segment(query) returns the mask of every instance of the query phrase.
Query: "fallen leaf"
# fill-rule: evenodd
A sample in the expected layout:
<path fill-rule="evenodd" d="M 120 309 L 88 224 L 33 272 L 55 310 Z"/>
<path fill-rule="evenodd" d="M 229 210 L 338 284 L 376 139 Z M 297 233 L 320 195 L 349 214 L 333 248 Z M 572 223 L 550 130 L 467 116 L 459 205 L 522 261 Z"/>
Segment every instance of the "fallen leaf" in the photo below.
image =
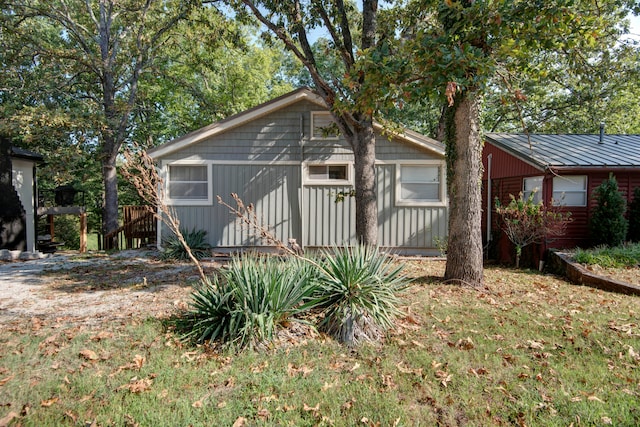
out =
<path fill-rule="evenodd" d="M 33 331 L 37 331 L 41 329 L 44 324 L 44 323 L 41 319 L 34 317 L 32 318 L 31 319 L 31 326 Z"/>
<path fill-rule="evenodd" d="M 233 424 L 232 427 L 241 427 L 246 425 L 247 423 L 247 419 L 243 417 L 238 417 Z"/>
<path fill-rule="evenodd" d="M 139 425 L 131 415 L 125 414 L 125 427 L 139 427 Z"/>
<path fill-rule="evenodd" d="M 261 409 L 257 412 L 257 416 L 263 420 L 263 421 L 270 417 L 271 415 L 271 413 L 266 409 Z"/>
<path fill-rule="evenodd" d="M 341 407 L 343 410 L 347 410 L 351 409 L 356 401 L 356 399 L 355 398 L 351 398 L 350 400 L 344 403 Z"/>
<path fill-rule="evenodd" d="M 382 374 L 381 377 L 383 386 L 387 387 L 388 388 L 393 389 L 397 387 L 391 375 L 386 375 Z"/>
<path fill-rule="evenodd" d="M 82 403 L 90 400 L 94 397 L 95 393 L 95 391 L 94 391 L 89 395 L 84 395 L 84 396 L 80 398 L 78 402 Z"/>
<path fill-rule="evenodd" d="M 604 424 L 608 425 L 612 425 L 613 423 L 611 418 L 609 417 L 603 416 L 601 419 L 603 423 Z"/>
<path fill-rule="evenodd" d="M 425 346 L 421 343 L 415 340 L 412 340 L 411 343 L 420 348 L 425 348 Z"/>
<path fill-rule="evenodd" d="M 74 424 L 78 421 L 77 420 L 78 416 L 71 411 L 68 411 L 64 413 L 64 415 L 70 418 Z"/>
<path fill-rule="evenodd" d="M 540 342 L 533 340 L 529 340 L 528 339 L 527 344 L 530 349 L 533 349 L 544 350 L 544 344 Z"/>
<path fill-rule="evenodd" d="M 19 414 L 15 412 L 11 411 L 6 415 L 2 418 L 0 420 L 0 427 L 7 427 L 11 423 L 13 419 L 19 417 Z"/>
<path fill-rule="evenodd" d="M 435 376 L 440 380 L 440 384 L 444 387 L 447 388 L 449 381 L 450 383 L 452 379 L 452 375 L 445 371 L 439 370 L 435 372 Z"/>
<path fill-rule="evenodd" d="M 251 368 L 251 372 L 254 373 L 259 373 L 263 372 L 263 370 L 269 366 L 268 361 L 264 361 L 263 363 L 257 366 L 252 366 Z"/>
<path fill-rule="evenodd" d="M 9 381 L 15 377 L 15 375 L 12 375 L 0 380 L 0 386 L 2 386 L 6 384 Z"/>
<path fill-rule="evenodd" d="M 146 360 L 144 356 L 137 354 L 134 357 L 133 363 L 134 365 L 138 370 L 141 369 Z"/>
<path fill-rule="evenodd" d="M 59 397 L 55 397 L 50 399 L 41 401 L 40 406 L 43 407 L 49 407 L 53 405 L 55 403 L 59 401 Z"/>
<path fill-rule="evenodd" d="M 313 407 L 310 406 L 305 403 L 303 405 L 303 410 L 306 412 L 311 412 L 315 415 L 317 415 L 319 411 L 320 405 L 320 403 Z"/>
<path fill-rule="evenodd" d="M 297 367 L 296 367 L 292 364 L 288 364 L 287 371 L 287 372 L 289 376 L 293 376 L 299 374 L 303 375 L 302 376 L 302 377 L 306 377 L 311 373 L 313 372 L 313 369 L 305 366 Z"/>
<path fill-rule="evenodd" d="M 91 341 L 100 341 L 111 338 L 113 337 L 113 333 L 104 331 L 100 331 L 100 332 L 90 338 Z"/>
<path fill-rule="evenodd" d="M 127 389 L 133 393 L 140 393 L 149 389 L 153 383 L 153 379 L 149 378 L 137 379 L 134 378 L 127 384 L 120 386 L 117 390 Z"/>
<path fill-rule="evenodd" d="M 86 349 L 84 349 L 80 351 L 79 355 L 85 359 L 87 360 L 94 361 L 98 359 L 98 355 L 92 350 Z"/>
<path fill-rule="evenodd" d="M 474 349 L 475 345 L 470 337 L 468 337 L 464 339 L 459 339 L 456 344 L 456 348 L 457 347 L 464 350 L 469 350 Z"/>

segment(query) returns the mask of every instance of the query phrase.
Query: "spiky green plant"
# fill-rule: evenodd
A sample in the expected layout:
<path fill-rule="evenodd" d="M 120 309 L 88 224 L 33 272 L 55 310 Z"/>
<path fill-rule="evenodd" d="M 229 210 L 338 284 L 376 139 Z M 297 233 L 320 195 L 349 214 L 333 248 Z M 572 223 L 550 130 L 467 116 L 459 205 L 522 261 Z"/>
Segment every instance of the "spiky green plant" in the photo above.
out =
<path fill-rule="evenodd" d="M 309 268 L 294 260 L 286 262 L 267 256 L 250 255 L 242 258 L 237 256 L 212 279 L 201 284 L 193 293 L 190 312 L 186 320 L 190 329 L 185 336 L 198 342 L 209 340 L 216 340 L 240 348 L 270 341 L 279 327 L 292 320 L 297 320 L 294 316 L 305 309 L 303 304 L 313 292 L 314 286 L 313 276 Z"/>
<path fill-rule="evenodd" d="M 181 232 L 194 257 L 198 260 L 211 256 L 211 246 L 206 240 L 207 231 L 203 230 L 198 230 L 192 229 L 191 231 L 183 230 Z M 163 260 L 188 260 L 190 259 L 186 249 L 177 236 L 173 235 L 163 240 L 163 250 L 161 256 Z"/>
<path fill-rule="evenodd" d="M 358 245 L 353 247 L 335 248 L 324 252 L 323 268 L 319 270 L 319 282 L 313 304 L 321 308 L 324 315 L 320 327 L 340 341 L 348 345 L 354 345 L 361 341 L 373 341 L 379 339 L 383 331 L 389 328 L 399 313 L 399 292 L 407 287 L 409 279 L 402 274 L 402 266 L 393 266 L 391 259 L 374 247 Z"/>

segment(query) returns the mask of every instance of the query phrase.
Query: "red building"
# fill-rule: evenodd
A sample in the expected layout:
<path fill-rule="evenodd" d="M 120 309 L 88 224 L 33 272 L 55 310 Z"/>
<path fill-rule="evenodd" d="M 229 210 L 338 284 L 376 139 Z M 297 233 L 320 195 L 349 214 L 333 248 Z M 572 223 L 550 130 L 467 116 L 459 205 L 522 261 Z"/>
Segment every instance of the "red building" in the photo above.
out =
<path fill-rule="evenodd" d="M 530 255 L 536 263 L 547 248 L 560 248 L 589 247 L 592 241 L 589 231 L 589 222 L 592 210 L 597 203 L 592 196 L 593 190 L 613 173 L 624 196 L 630 203 L 635 188 L 640 186 L 640 135 L 614 135 L 601 133 L 600 135 L 536 134 L 518 134 L 490 133 L 485 135 L 485 145 L 483 151 L 483 206 L 484 212 L 482 225 L 484 240 L 491 256 L 503 262 L 513 261 L 515 251 L 500 228 L 499 218 L 495 215 L 495 198 L 505 204 L 509 203 L 511 193 L 516 197 L 521 191 L 526 196 L 536 189 L 536 200 L 542 200 L 546 207 L 554 204 L 571 213 L 571 220 L 563 236 L 529 249 Z"/>

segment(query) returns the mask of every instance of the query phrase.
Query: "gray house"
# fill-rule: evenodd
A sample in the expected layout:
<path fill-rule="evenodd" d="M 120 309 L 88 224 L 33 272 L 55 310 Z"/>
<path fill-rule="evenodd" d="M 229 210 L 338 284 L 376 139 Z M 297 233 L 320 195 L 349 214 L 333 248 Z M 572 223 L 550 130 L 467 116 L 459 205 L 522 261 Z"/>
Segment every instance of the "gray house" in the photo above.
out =
<path fill-rule="evenodd" d="M 310 89 L 302 88 L 251 109 L 178 138 L 149 151 L 152 158 L 157 161 L 164 179 L 166 202 L 174 207 L 184 229 L 207 230 L 210 245 L 221 252 L 267 245 L 217 201 L 217 195 L 233 206 L 230 193 L 237 193 L 245 204 L 254 204 L 258 218 L 284 243 L 293 237 L 304 247 L 321 247 L 355 243 L 355 200 L 347 195 L 352 191 L 354 180 L 353 153 L 347 142 L 337 134 L 324 101 Z M 438 253 L 437 241 L 447 235 L 448 206 L 446 198 L 444 148 L 440 142 L 411 131 L 389 135 L 379 125 L 377 137 L 377 176 L 379 223 L 379 245 L 396 253 L 429 255 Z M 158 243 L 169 231 L 158 226 Z M 335 201 L 338 194 L 347 194 L 343 201 Z"/>

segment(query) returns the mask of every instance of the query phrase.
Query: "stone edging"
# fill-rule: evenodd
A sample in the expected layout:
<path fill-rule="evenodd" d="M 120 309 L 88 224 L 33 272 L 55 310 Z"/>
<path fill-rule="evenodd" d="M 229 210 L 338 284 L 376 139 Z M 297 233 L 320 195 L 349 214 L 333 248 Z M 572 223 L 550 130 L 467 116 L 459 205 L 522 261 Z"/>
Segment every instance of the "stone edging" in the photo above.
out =
<path fill-rule="evenodd" d="M 563 275 L 575 284 L 588 286 L 608 291 L 627 294 L 640 295 L 640 286 L 635 285 L 606 277 L 596 275 L 582 267 L 581 265 L 571 261 L 569 255 L 559 252 L 549 251 L 549 259 L 550 267 L 556 272 Z"/>

